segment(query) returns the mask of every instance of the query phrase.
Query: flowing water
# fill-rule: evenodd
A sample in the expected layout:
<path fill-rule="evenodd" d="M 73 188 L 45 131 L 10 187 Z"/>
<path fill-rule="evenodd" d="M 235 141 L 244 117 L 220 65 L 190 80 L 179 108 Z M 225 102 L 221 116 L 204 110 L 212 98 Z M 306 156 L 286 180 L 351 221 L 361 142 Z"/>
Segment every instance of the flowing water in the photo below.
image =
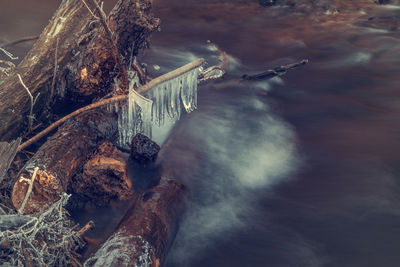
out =
<path fill-rule="evenodd" d="M 222 78 L 199 86 L 198 109 L 182 118 L 168 134 L 171 139 L 166 166 L 179 166 L 179 178 L 190 188 L 191 194 L 186 213 L 165 265 L 169 267 L 222 266 L 386 266 L 399 266 L 400 230 L 400 151 L 400 124 L 396 124 L 399 113 L 400 36 L 398 30 L 400 18 L 400 3 L 394 1 L 389 5 L 377 5 L 371 0 L 348 1 L 340 0 L 321 0 L 277 1 L 277 5 L 272 7 L 261 6 L 257 0 L 163 0 L 154 0 L 154 12 L 162 19 L 162 31 L 153 35 L 150 47 L 139 60 L 148 64 L 149 73 L 154 77 L 187 63 L 198 57 L 204 57 L 210 65 L 218 64 L 218 53 L 210 48 L 206 41 L 210 40 L 228 53 L 230 61 L 227 75 Z M 58 4 L 51 1 L 7 1 L 1 0 L 1 35 L 5 40 L 39 33 Z M 254 82 L 240 82 L 240 75 L 256 72 L 309 58 L 309 63 L 273 80 Z M 167 135 L 154 133 L 157 141 L 163 142 Z M 15 53 L 24 54 L 22 48 Z"/>

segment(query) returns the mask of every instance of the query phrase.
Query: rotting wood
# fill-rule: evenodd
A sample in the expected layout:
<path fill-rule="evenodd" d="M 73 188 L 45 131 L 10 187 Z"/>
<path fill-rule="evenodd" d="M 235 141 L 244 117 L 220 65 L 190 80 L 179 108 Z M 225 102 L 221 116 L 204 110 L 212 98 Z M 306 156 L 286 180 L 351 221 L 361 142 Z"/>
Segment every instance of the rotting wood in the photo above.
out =
<path fill-rule="evenodd" d="M 127 215 L 123 220 L 116 231 L 109 237 L 95 254 L 85 262 L 85 266 L 102 266 L 107 267 L 130 266 L 137 266 L 160 267 L 164 262 L 169 248 L 174 238 L 175 233 L 177 229 L 179 220 L 184 208 L 185 197 L 187 192 L 184 186 L 175 180 L 164 177 L 157 186 L 148 191 L 139 197 L 134 207 L 128 211 Z"/>
<path fill-rule="evenodd" d="M 132 198 L 133 194 L 132 183 L 126 174 L 126 163 L 127 157 L 111 143 L 108 141 L 100 143 L 95 152 L 83 165 L 82 172 L 74 176 L 69 187 L 71 192 L 79 195 L 85 199 L 89 200 L 97 206 L 107 205 L 112 200 L 126 200 Z"/>
<path fill-rule="evenodd" d="M 33 193 L 27 202 L 24 210 L 24 214 L 30 214 L 47 208 L 59 198 L 60 194 L 67 191 L 73 177 L 81 171 L 83 166 L 95 151 L 100 143 L 106 140 L 113 141 L 117 135 L 117 125 L 115 115 L 109 113 L 101 110 L 92 110 L 67 122 L 50 138 L 46 141 L 25 165 L 18 176 L 18 180 L 13 187 L 12 198 L 13 205 L 18 210 L 21 206 L 29 185 L 19 178 L 29 178 L 34 169 L 38 166 L 37 177 L 33 185 Z"/>
<path fill-rule="evenodd" d="M 122 95 L 102 100 L 89 105 L 75 111 L 55 122 L 39 133 L 19 146 L 18 151 L 21 151 L 32 144 L 36 142 L 45 136 L 50 132 L 55 129 L 69 119 L 88 111 L 100 107 L 108 105 L 115 102 L 124 101 L 128 100 L 128 95 Z M 196 60 L 168 73 L 158 77 L 152 80 L 148 83 L 137 89 L 136 91 L 141 94 L 145 94 L 149 90 L 157 85 L 172 79 L 181 75 L 195 68 L 200 67 L 204 63 L 204 59 L 198 59 Z"/>
<path fill-rule="evenodd" d="M 145 169 L 150 168 L 154 168 L 155 172 L 149 171 L 155 177 L 142 177 L 138 179 L 151 179 L 159 182 L 149 187 L 137 188 L 134 181 L 134 189 L 136 194 L 134 204 L 129 210 L 115 231 L 89 259 L 85 262 L 84 266 L 102 266 L 106 267 L 129 266 L 137 266 L 160 267 L 164 263 L 169 247 L 171 246 L 176 234 L 181 216 L 185 207 L 185 202 L 188 191 L 185 186 L 170 176 L 158 172 L 157 163 L 163 161 L 159 157 L 155 163 L 156 166 L 143 165 L 138 161 L 140 173 L 140 165 Z M 165 147 L 160 150 L 159 155 L 165 155 L 162 151 Z M 145 144 L 147 150 L 148 143 Z M 134 180 L 139 177 L 133 177 Z"/>
<path fill-rule="evenodd" d="M 88 10 L 83 5 L 81 0 L 63 0 L 50 22 L 27 55 L 17 67 L 15 71 L 5 78 L 0 85 L 0 139 L 9 141 L 21 135 L 27 124 L 26 116 L 29 111 L 29 98 L 15 73 L 20 73 L 22 78 L 33 95 L 40 93 L 38 104 L 34 108 L 33 112 L 37 120 L 44 120 L 44 124 L 48 124 L 48 117 L 51 113 L 45 111 L 48 106 L 54 73 L 54 64 L 48 64 L 53 63 L 57 40 L 59 38 L 57 61 L 59 66 L 55 83 L 57 101 L 50 108 L 55 105 L 62 105 L 64 100 L 83 101 L 89 101 L 94 98 L 99 98 L 114 90 L 114 78 L 118 78 L 118 74 L 115 70 L 115 61 L 104 30 L 89 14 Z M 152 16 L 150 10 L 151 4 L 149 0 L 132 0 L 124 1 L 120 0 L 111 12 L 107 20 L 122 55 L 129 54 L 137 55 L 138 51 L 146 46 L 147 39 L 152 32 L 158 28 L 159 20 Z M 134 30 L 127 36 L 126 32 L 129 28 Z M 117 25 L 117 21 L 126 27 L 126 29 Z"/>

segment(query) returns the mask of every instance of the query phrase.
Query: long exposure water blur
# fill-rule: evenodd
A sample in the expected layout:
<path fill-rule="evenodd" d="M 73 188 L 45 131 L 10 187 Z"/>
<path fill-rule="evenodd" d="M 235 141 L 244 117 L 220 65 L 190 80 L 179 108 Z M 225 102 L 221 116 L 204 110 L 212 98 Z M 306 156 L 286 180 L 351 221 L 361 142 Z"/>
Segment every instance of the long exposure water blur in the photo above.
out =
<path fill-rule="evenodd" d="M 150 47 L 138 60 L 147 64 L 151 76 L 156 77 L 201 56 L 210 64 L 218 64 L 218 53 L 209 47 L 208 39 L 228 54 L 230 62 L 227 73 L 223 78 L 199 85 L 198 110 L 184 116 L 168 134 L 171 139 L 165 168 L 179 166 L 178 177 L 189 187 L 191 196 L 179 231 L 165 265 L 169 267 L 274 266 L 364 266 L 400 266 L 400 228 L 400 154 L 399 93 L 400 53 L 400 2 L 392 1 L 386 5 L 380 5 L 372 0 L 349 1 L 343 0 L 308 0 L 290 1 L 278 0 L 274 6 L 263 6 L 256 0 L 153 0 L 154 12 L 162 21 L 161 31 L 153 35 Z M 47 0 L 23 1 L 1 1 L 0 42 L 40 33 L 59 3 Z M 309 63 L 270 80 L 251 82 L 240 81 L 241 75 L 257 73 L 308 58 Z M 10 51 L 21 57 L 30 48 L 28 42 Z M 166 139 L 165 134 L 156 135 L 160 144 Z M 115 1 L 106 1 L 106 7 L 112 7 Z"/>

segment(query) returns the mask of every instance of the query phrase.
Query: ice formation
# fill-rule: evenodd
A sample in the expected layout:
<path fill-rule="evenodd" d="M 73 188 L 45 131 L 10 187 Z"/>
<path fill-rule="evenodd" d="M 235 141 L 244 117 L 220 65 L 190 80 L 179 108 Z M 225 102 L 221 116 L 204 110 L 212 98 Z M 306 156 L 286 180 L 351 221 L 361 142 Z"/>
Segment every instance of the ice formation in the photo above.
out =
<path fill-rule="evenodd" d="M 137 93 L 134 88 L 135 82 L 131 80 L 129 88 L 129 99 L 127 104 L 119 106 L 118 104 L 110 108 L 118 113 L 118 122 L 119 136 L 118 145 L 128 149 L 131 141 L 135 134 L 139 133 L 143 133 L 151 138 L 152 132 L 152 124 L 162 125 L 167 116 L 171 120 L 177 121 L 180 117 L 182 104 L 188 114 L 197 107 L 197 78 L 201 68 L 195 68 L 179 76 L 157 85 L 150 89 L 147 94 L 147 98 Z"/>

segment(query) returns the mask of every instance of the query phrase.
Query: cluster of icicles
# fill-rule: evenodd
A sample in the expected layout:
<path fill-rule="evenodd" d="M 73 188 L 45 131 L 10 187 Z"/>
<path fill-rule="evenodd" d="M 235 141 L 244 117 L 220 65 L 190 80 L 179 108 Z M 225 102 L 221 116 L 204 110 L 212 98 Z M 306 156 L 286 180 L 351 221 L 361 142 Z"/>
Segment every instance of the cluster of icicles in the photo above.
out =
<path fill-rule="evenodd" d="M 167 118 L 175 121 L 180 118 L 182 105 L 188 113 L 194 110 L 197 106 L 197 92 L 198 76 L 201 70 L 200 68 L 196 68 L 181 75 L 166 81 L 155 86 L 146 93 L 146 97 L 141 95 L 134 90 L 135 81 L 132 79 L 129 86 L 129 96 L 127 106 L 124 102 L 122 105 L 116 104 L 108 108 L 118 113 L 118 129 L 119 135 L 118 144 L 120 147 L 129 149 L 130 143 L 132 139 L 137 133 L 141 133 L 151 138 L 153 124 L 161 126 Z"/>

